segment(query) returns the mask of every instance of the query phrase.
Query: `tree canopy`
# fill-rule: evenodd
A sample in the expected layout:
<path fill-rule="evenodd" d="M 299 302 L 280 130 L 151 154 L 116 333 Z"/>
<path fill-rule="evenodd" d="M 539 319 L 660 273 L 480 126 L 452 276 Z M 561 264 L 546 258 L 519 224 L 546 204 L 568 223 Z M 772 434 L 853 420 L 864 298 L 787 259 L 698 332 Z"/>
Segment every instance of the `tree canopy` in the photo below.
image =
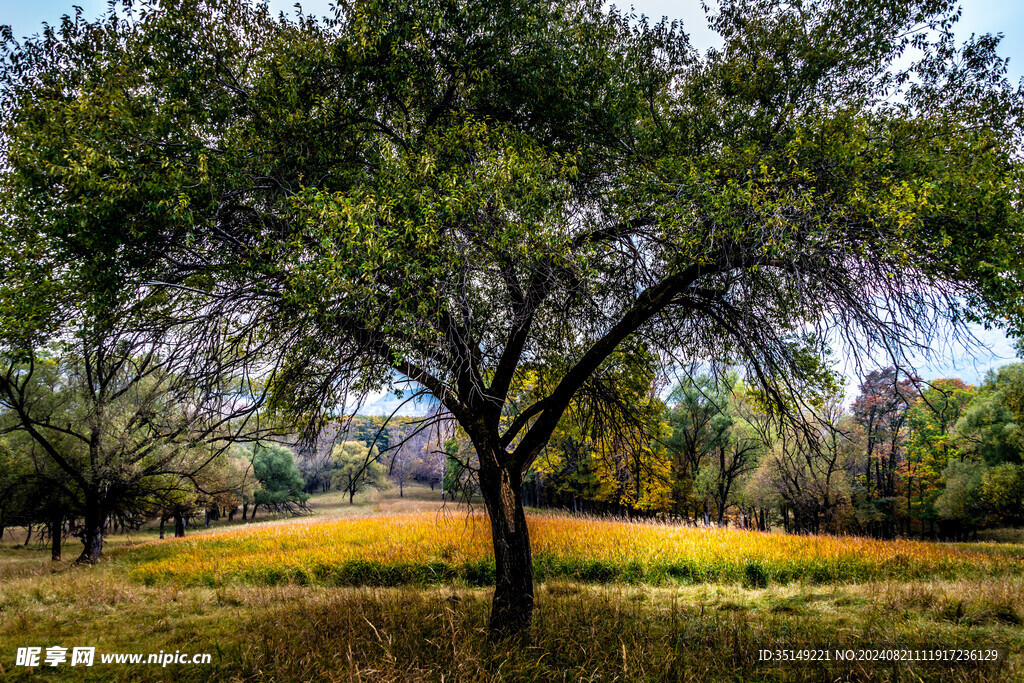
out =
<path fill-rule="evenodd" d="M 309 496 L 305 491 L 305 483 L 294 463 L 294 454 L 286 447 L 275 444 L 259 444 L 254 447 L 252 457 L 252 466 L 254 477 L 259 484 L 253 493 L 253 517 L 261 504 L 268 510 L 290 509 L 293 503 L 303 507 Z"/>
<path fill-rule="evenodd" d="M 383 490 L 389 486 L 386 478 L 387 470 L 381 462 L 376 446 L 357 441 L 352 440 L 339 443 L 332 449 L 332 458 L 334 462 L 332 485 L 337 489 L 348 493 L 350 505 L 354 502 L 354 496 L 370 487 Z"/>

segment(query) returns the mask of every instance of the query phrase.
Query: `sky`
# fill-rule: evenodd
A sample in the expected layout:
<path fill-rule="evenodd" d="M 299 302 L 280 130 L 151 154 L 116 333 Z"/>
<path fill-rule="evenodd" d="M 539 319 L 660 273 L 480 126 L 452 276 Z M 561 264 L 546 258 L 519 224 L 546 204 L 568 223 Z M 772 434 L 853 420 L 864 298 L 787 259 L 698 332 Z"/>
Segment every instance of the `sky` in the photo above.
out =
<path fill-rule="evenodd" d="M 1012 82 L 1019 82 L 1024 75 L 1024 3 L 1019 0 L 971 0 L 962 4 L 963 15 L 956 29 L 956 36 L 963 41 L 973 34 L 1000 33 L 1004 35 L 999 52 L 1009 59 L 1009 74 Z M 942 345 L 933 349 L 932 358 L 919 360 L 918 372 L 927 379 L 942 377 L 959 377 L 970 383 L 980 383 L 988 369 L 1005 364 L 1015 358 L 1013 346 L 1000 331 L 974 328 L 974 333 L 989 350 L 981 348 L 967 355 L 960 347 Z M 0 0 L 0 24 L 10 24 L 17 39 L 40 31 L 43 22 L 58 24 L 62 15 L 74 13 L 73 5 L 81 6 L 85 18 L 94 19 L 107 9 L 107 0 Z M 667 0 L 637 0 L 614 3 L 622 9 L 633 8 L 636 13 L 659 19 L 664 16 L 681 20 L 695 47 L 704 50 L 714 45 L 715 35 L 707 28 L 700 0 L 686 0 L 679 2 Z M 388 414 L 402 402 L 387 395 L 379 395 L 372 398 L 363 411 L 369 414 Z M 302 4 L 304 13 L 322 15 L 329 12 L 330 0 L 305 0 Z M 275 12 L 294 13 L 295 0 L 271 0 L 270 5 Z M 858 382 L 851 367 L 841 368 L 848 378 L 848 398 L 854 396 Z M 422 408 L 407 407 L 399 413 L 423 413 Z"/>
<path fill-rule="evenodd" d="M 1010 59 L 1010 73 L 1013 81 L 1017 83 L 1024 74 L 1024 3 L 1019 0 L 972 0 L 962 2 L 963 14 L 956 31 L 958 38 L 966 39 L 973 33 L 1004 33 L 1000 53 Z M 43 22 L 57 24 L 63 14 L 73 14 L 75 4 L 81 7 L 86 18 L 95 18 L 107 9 L 107 0 L 0 0 L 0 24 L 11 24 L 16 38 L 37 33 Z M 637 14 L 644 14 L 655 19 L 665 16 L 683 21 L 684 28 L 697 48 L 705 49 L 713 44 L 714 34 L 707 28 L 700 0 L 635 0 L 631 2 L 621 1 L 613 3 L 622 9 L 633 7 Z M 331 0 L 305 0 L 301 3 L 304 12 L 319 15 L 328 13 Z M 271 0 L 270 5 L 274 11 L 294 12 L 295 0 Z"/>

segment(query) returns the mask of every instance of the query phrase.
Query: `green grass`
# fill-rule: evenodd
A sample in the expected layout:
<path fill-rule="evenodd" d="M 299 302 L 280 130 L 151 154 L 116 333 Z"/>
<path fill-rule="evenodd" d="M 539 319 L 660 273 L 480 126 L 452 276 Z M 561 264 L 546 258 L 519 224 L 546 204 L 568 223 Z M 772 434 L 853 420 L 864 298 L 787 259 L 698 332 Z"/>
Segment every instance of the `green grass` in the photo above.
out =
<path fill-rule="evenodd" d="M 989 529 L 978 532 L 978 540 L 983 542 L 1016 544 L 1024 547 L 1024 528 L 1000 528 L 996 529 Z"/>

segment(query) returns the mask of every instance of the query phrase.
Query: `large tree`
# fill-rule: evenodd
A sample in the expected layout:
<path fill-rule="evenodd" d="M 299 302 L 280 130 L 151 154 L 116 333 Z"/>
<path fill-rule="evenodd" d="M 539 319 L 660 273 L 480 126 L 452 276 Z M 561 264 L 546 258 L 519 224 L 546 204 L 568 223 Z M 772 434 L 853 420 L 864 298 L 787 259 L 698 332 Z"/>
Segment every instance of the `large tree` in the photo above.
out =
<path fill-rule="evenodd" d="M 606 362 L 623 344 L 682 360 L 713 358 L 733 363 L 786 414 L 801 415 L 786 392 L 820 370 L 821 340 L 840 338 L 856 349 L 886 348 L 899 364 L 904 349 L 927 345 L 938 324 L 1020 314 L 1020 93 L 1007 85 L 994 38 L 984 36 L 958 48 L 952 41 L 953 4 L 944 0 L 723 1 L 709 20 L 723 47 L 698 53 L 679 26 L 604 11 L 602 1 L 350 0 L 327 21 L 277 19 L 241 0 L 142 2 L 132 16 L 72 21 L 21 46 L 8 39 L 2 70 L 5 210 L 21 242 L 47 245 L 49 262 L 73 263 L 76 255 L 102 249 L 107 269 L 126 286 L 145 281 L 207 293 L 203 315 L 223 317 L 284 362 L 270 382 L 276 405 L 314 423 L 369 390 L 408 377 L 429 391 L 461 425 L 479 457 L 479 480 L 492 526 L 497 577 L 490 624 L 495 635 L 522 632 L 530 623 L 534 599 L 529 536 L 519 491 L 523 478 L 571 402 L 607 398 Z M 511 391 L 527 369 L 545 368 L 545 391 L 520 404 Z"/>
<path fill-rule="evenodd" d="M 305 482 L 295 464 L 293 452 L 286 447 L 276 444 L 258 444 L 253 448 L 252 465 L 254 477 L 259 484 L 253 494 L 253 503 L 252 518 L 256 517 L 256 511 L 261 504 L 269 511 L 277 512 L 283 510 L 294 512 L 293 504 L 304 510 L 309 494 L 305 493 Z"/>
<path fill-rule="evenodd" d="M 217 465 L 228 445 L 247 434 L 257 436 L 261 425 L 255 414 L 260 403 L 232 373 L 221 374 L 230 364 L 217 363 L 216 371 L 193 375 L 180 361 L 193 350 L 191 341 L 179 340 L 175 346 L 155 343 L 147 334 L 136 331 L 95 338 L 83 330 L 79 338 L 60 345 L 52 356 L 29 350 L 0 352 L 0 435 L 21 446 L 32 462 L 26 482 L 47 493 L 34 493 L 36 505 L 43 504 L 52 530 L 61 528 L 65 518 L 81 519 L 82 563 L 95 563 L 101 556 L 105 528 L 112 517 L 124 524 L 137 524 L 151 517 L 155 507 L 181 506 L 196 493 L 216 494 L 219 487 L 209 481 L 210 468 Z"/>
<path fill-rule="evenodd" d="M 334 463 L 332 486 L 337 490 L 346 492 L 349 496 L 350 505 L 354 503 L 354 496 L 372 487 L 381 490 L 387 488 L 388 484 L 386 478 L 387 470 L 381 462 L 376 446 L 357 441 L 344 441 L 335 446 L 332 453 Z"/>

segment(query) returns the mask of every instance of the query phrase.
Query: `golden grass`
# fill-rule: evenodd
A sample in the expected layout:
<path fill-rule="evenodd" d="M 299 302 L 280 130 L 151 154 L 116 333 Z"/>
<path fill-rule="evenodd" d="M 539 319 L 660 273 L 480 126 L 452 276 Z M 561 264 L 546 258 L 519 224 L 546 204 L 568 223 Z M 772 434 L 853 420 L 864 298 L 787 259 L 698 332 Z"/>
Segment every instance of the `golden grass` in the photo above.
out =
<path fill-rule="evenodd" d="M 1013 548 L 991 553 L 978 544 L 969 549 L 918 541 L 886 541 L 854 537 L 794 536 L 728 529 L 710 529 L 545 515 L 529 518 L 538 580 L 561 579 L 590 582 L 671 583 L 733 582 L 755 587 L 799 581 L 814 584 L 832 584 L 882 580 L 972 577 L 1024 574 L 1024 554 Z M 445 516 L 431 512 L 319 522 L 309 521 L 234 530 L 143 545 L 113 553 L 131 563 L 130 577 L 142 583 L 193 586 L 306 584 L 327 586 L 429 584 L 489 585 L 494 576 L 487 519 L 479 515 Z"/>
<path fill-rule="evenodd" d="M 0 548 L 0 680 L 193 681 L 713 681 L 1024 681 L 1024 548 L 1018 545 L 951 545 L 710 530 L 542 515 L 530 518 L 538 575 L 537 608 L 529 645 L 512 649 L 490 645 L 486 629 L 491 590 L 472 586 L 488 581 L 490 535 L 484 518 L 422 511 L 439 501 L 371 499 L 352 506 L 325 495 L 316 499 L 320 520 L 280 520 L 201 531 L 185 539 L 129 545 L 153 532 L 112 537 L 109 556 L 95 568 L 49 562 L 46 548 Z M 763 663 L 757 651 L 783 647 L 854 647 L 862 645 L 1000 648 L 1003 658 L 994 666 L 856 663 Z M 17 646 L 93 645 L 101 652 L 211 652 L 212 665 L 161 668 L 99 665 L 87 670 L 18 668 L 13 665 Z"/>

